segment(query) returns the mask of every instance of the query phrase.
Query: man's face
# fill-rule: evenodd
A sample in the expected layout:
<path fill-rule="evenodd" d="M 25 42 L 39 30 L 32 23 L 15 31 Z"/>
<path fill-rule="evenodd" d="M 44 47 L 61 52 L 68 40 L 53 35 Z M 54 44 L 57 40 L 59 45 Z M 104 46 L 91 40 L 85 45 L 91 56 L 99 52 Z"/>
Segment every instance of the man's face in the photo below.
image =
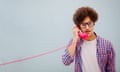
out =
<path fill-rule="evenodd" d="M 89 38 L 91 36 L 94 34 L 94 22 L 88 17 L 86 17 L 80 25 L 81 31 L 87 33 Z"/>

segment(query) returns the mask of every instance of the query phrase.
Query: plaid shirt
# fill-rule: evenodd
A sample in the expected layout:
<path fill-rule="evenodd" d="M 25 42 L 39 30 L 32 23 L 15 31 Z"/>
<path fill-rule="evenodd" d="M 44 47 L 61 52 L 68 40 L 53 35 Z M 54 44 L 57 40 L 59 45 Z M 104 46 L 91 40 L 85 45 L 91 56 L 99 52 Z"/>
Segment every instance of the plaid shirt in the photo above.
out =
<path fill-rule="evenodd" d="M 97 36 L 96 41 L 97 39 L 97 45 L 96 43 L 97 50 L 96 48 L 97 52 L 96 55 L 97 53 L 97 59 L 101 72 L 115 72 L 115 55 L 113 47 L 110 41 L 104 39 L 99 36 L 95 35 Z M 83 41 L 82 40 L 78 41 L 76 48 L 76 52 L 74 57 L 71 57 L 68 51 L 68 48 L 72 41 L 73 40 L 71 40 L 68 45 L 65 51 L 65 53 L 62 57 L 62 60 L 65 65 L 70 65 L 74 60 L 75 58 L 75 72 L 82 72 L 81 63 L 82 65 L 81 60 L 81 54 L 80 56 L 81 50 L 81 44 Z"/>

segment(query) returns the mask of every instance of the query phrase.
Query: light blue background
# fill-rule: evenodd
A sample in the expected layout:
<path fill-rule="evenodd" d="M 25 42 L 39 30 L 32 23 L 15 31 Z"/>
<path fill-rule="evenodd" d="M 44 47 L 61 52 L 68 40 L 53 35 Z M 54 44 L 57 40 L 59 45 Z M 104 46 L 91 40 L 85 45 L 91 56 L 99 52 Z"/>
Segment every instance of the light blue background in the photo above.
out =
<path fill-rule="evenodd" d="M 2 63 L 13 60 L 24 58 L 24 57 L 36 55 L 47 51 L 62 47 L 62 46 L 66 45 L 72 36 L 72 28 L 74 25 L 72 20 L 73 14 L 77 8 L 81 7 L 82 6 L 89 6 L 94 8 L 99 14 L 99 19 L 95 27 L 95 32 L 99 35 L 105 38 L 110 40 L 113 44 L 115 48 L 116 56 L 116 64 L 117 72 L 120 72 L 120 55 L 119 57 L 120 45 L 120 31 L 119 33 L 120 15 L 119 17 L 120 10 L 119 6 L 120 1 L 118 0 L 0 0 L 0 63 Z M 64 54 L 64 49 L 61 50 L 54 53 L 36 58 L 26 61 L 8 65 L 0 67 L 0 72 L 74 72 L 74 63 L 69 66 L 65 66 L 62 64 L 61 55 Z"/>

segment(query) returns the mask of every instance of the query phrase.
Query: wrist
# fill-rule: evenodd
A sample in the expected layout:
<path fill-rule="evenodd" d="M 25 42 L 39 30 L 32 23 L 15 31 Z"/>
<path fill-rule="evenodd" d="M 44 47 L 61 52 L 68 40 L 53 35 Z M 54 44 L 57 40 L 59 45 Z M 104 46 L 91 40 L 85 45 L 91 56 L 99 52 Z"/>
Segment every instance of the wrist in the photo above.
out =
<path fill-rule="evenodd" d="M 78 39 L 77 38 L 73 38 L 73 43 L 77 43 Z"/>

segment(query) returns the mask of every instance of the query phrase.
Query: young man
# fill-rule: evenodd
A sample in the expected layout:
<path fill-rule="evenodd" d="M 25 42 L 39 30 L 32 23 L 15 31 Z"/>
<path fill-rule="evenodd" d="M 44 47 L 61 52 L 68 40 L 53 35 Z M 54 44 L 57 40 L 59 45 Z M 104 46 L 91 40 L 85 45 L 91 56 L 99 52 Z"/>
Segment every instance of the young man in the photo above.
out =
<path fill-rule="evenodd" d="M 73 17 L 73 20 L 76 26 L 74 27 L 73 28 L 73 38 L 69 43 L 65 51 L 65 53 L 62 57 L 63 63 L 66 65 L 70 65 L 75 59 L 75 72 L 115 72 L 115 55 L 113 47 L 110 41 L 107 40 L 97 35 L 94 31 L 95 22 L 98 20 L 98 16 L 97 12 L 93 9 L 89 7 L 82 7 L 78 9 L 75 13 Z M 84 39 L 79 37 L 78 34 L 78 32 L 85 33 L 87 33 L 88 37 Z"/>

